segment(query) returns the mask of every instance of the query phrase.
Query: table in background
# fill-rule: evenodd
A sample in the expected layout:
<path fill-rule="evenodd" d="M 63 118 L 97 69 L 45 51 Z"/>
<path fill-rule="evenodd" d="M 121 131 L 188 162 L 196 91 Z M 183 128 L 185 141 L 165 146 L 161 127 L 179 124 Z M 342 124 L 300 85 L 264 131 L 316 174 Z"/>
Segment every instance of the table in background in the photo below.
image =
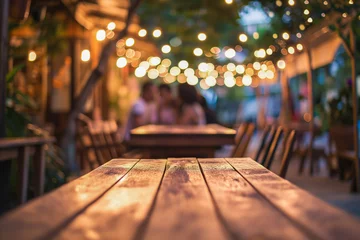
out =
<path fill-rule="evenodd" d="M 225 145 L 229 145 L 234 144 L 236 130 L 228 128 L 215 124 L 209 124 L 207 125 L 200 126 L 178 125 L 173 125 L 169 126 L 165 125 L 148 125 L 136 128 L 131 131 L 131 139 L 129 142 L 129 146 L 142 150 L 148 158 L 186 157 L 214 157 L 215 151 Z"/>
<path fill-rule="evenodd" d="M 181 159 L 155 160 L 140 160 L 116 159 L 109 162 L 86 175 L 66 185 L 15 210 L 0 218 L 0 239 L 208 239 L 360 239 L 360 222 L 346 213 L 331 206 L 271 172 L 249 158 L 225 159 L 205 159 L 183 158 Z"/>

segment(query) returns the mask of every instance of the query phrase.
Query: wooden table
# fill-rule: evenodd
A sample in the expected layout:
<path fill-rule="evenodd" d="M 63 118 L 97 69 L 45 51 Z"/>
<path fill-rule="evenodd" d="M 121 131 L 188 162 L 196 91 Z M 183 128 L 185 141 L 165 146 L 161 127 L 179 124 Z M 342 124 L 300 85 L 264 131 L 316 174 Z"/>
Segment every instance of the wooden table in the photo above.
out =
<path fill-rule="evenodd" d="M 148 125 L 136 128 L 131 131 L 131 139 L 128 144 L 132 147 L 137 148 L 144 152 L 146 157 L 151 158 L 183 157 L 215 157 L 215 151 L 225 145 L 230 144 L 234 144 L 234 142 L 236 131 L 216 124 L 209 124 L 202 126 L 195 126 L 177 125 L 173 126 L 159 125 Z"/>
<path fill-rule="evenodd" d="M 360 222 L 346 213 L 331 206 L 271 172 L 249 158 L 227 159 L 206 159 L 184 158 L 182 159 L 154 160 L 135 160 L 119 159 L 113 160 L 80 178 L 3 216 L 0 220 L 0 239 L 328 239 L 360 239 Z"/>

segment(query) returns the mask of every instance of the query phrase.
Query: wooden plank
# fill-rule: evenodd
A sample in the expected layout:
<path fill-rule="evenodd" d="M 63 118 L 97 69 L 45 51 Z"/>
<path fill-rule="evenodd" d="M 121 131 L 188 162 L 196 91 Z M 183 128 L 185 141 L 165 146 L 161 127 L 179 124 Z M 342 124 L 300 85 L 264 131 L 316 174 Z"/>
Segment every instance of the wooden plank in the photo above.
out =
<path fill-rule="evenodd" d="M 348 214 L 339 209 L 333 207 L 276 175 L 249 158 L 243 158 L 241 159 L 227 159 L 232 166 L 255 188 L 270 202 L 300 226 L 305 229 L 312 232 L 318 239 L 359 239 L 360 233 L 360 222 Z"/>
<path fill-rule="evenodd" d="M 307 236 L 293 225 L 288 218 L 283 215 L 260 195 L 250 184 L 223 159 L 198 159 L 202 170 L 211 193 L 215 201 L 220 213 L 226 224 L 229 230 L 236 239 L 307 239 Z"/>
<path fill-rule="evenodd" d="M 143 239 L 226 239 L 229 237 L 218 219 L 208 190 L 196 159 L 184 158 L 182 159 L 169 159 L 166 172 L 158 195 L 154 210 L 152 214 Z"/>
<path fill-rule="evenodd" d="M 29 173 L 29 147 L 24 146 L 19 149 L 18 162 L 18 189 L 18 193 L 19 203 L 22 204 L 26 202 L 27 198 L 28 183 Z"/>
<path fill-rule="evenodd" d="M 141 227 L 144 223 L 152 206 L 160 184 L 165 170 L 166 160 L 140 160 L 124 179 L 119 182 L 97 202 L 91 206 L 66 227 L 56 238 L 63 239 L 132 239 L 136 238 L 137 234 L 141 234 Z"/>
<path fill-rule="evenodd" d="M 7 214 L 0 219 L 0 239 L 45 239 L 55 231 L 85 209 L 99 198 L 131 169 L 138 160 L 113 160 L 86 175 L 63 186 L 58 189 L 19 208 Z"/>
<path fill-rule="evenodd" d="M 35 145 L 44 144 L 52 142 L 54 142 L 57 140 L 53 137 L 26 137 L 22 138 L 6 138 L 0 139 L 0 149 L 9 148 L 14 148 L 24 146 L 31 146 Z"/>
<path fill-rule="evenodd" d="M 34 166 L 34 170 L 35 196 L 38 196 L 43 195 L 44 191 L 45 183 L 45 167 L 46 163 L 45 154 L 45 149 L 44 145 L 39 145 L 35 147 L 35 153 L 33 158 Z"/>

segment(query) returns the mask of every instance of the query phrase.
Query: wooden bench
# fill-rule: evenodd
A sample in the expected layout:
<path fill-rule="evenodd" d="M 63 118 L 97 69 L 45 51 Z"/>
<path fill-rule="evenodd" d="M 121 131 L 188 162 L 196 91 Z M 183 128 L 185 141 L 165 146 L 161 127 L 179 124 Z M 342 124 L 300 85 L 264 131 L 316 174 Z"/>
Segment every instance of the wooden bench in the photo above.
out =
<path fill-rule="evenodd" d="M 25 137 L 23 138 L 8 138 L 0 139 L 0 161 L 7 161 L 11 159 L 17 159 L 18 167 L 17 181 L 18 183 L 18 191 L 19 203 L 25 203 L 27 199 L 28 179 L 29 170 L 30 162 L 30 156 L 33 155 L 33 164 L 35 180 L 35 196 L 39 196 L 44 193 L 45 175 L 45 145 L 49 143 L 55 142 L 55 137 Z"/>
<path fill-rule="evenodd" d="M 249 158 L 209 159 L 181 158 L 182 159 L 154 160 L 116 159 L 108 162 L 95 170 L 26 205 L 7 214 L 0 218 L 0 239 L 328 239 L 360 239 L 360 222 L 346 213 L 331 206 L 271 172 L 256 162 Z"/>

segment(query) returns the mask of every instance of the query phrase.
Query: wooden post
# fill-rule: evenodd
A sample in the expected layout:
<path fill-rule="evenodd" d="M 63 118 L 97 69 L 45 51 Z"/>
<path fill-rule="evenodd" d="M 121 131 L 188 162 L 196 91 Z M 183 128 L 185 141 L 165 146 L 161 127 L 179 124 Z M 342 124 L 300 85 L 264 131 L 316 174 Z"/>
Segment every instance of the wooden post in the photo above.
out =
<path fill-rule="evenodd" d="M 18 176 L 19 182 L 17 183 L 18 185 L 18 193 L 19 203 L 22 204 L 26 202 L 27 198 L 28 183 L 29 165 L 29 147 L 25 146 L 20 148 L 19 147 L 18 160 Z"/>
<path fill-rule="evenodd" d="M 45 157 L 45 149 L 44 145 L 39 145 L 35 147 L 35 152 L 33 160 L 34 160 L 34 164 L 35 190 L 35 196 L 39 196 L 43 195 L 44 191 L 45 183 L 45 164 L 46 166 Z"/>
<path fill-rule="evenodd" d="M 308 92 L 309 110 L 310 118 L 311 116 L 309 127 L 310 135 L 310 139 L 308 152 L 308 156 L 310 160 L 310 175 L 312 176 L 314 171 L 313 152 L 313 146 L 315 130 L 314 127 L 314 114 L 313 87 L 313 75 L 312 58 L 311 51 L 309 46 L 306 51 L 307 51 L 308 61 L 307 80 Z"/>

